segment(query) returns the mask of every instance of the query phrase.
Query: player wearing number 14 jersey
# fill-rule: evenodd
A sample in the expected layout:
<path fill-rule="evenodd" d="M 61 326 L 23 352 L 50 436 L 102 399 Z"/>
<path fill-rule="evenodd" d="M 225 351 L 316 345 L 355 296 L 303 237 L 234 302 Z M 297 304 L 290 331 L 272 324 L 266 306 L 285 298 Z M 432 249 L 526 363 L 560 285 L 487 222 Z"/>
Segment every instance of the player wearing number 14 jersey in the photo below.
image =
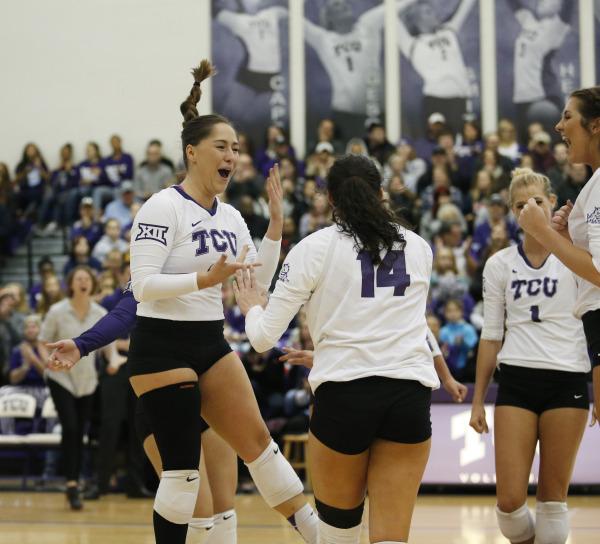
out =
<path fill-rule="evenodd" d="M 315 346 L 313 365 L 308 380 L 316 395 L 309 440 L 311 475 L 319 517 L 319 543 L 358 543 L 366 484 L 368 480 L 370 503 L 370 542 L 406 542 L 416 495 L 429 453 L 431 431 L 430 414 L 431 389 L 439 385 L 428 343 L 425 310 L 432 265 L 432 251 L 423 239 L 401 226 L 399 220 L 383 205 L 380 174 L 371 159 L 349 155 L 334 162 L 328 177 L 328 195 L 334 211 L 334 225 L 311 234 L 292 249 L 282 267 L 276 287 L 264 310 L 259 291 L 250 278 L 237 277 L 236 295 L 241 309 L 246 315 L 246 334 L 257 351 L 265 351 L 275 344 L 301 306 L 305 306 L 307 323 Z"/>
<path fill-rule="evenodd" d="M 577 292 L 577 277 L 529 234 L 525 233 L 523 243 L 498 252 L 487 261 L 484 270 L 484 325 L 479 346 L 476 381 L 470 425 L 479 433 L 488 431 L 483 401 L 495 368 L 499 367 L 499 385 L 494 416 L 495 450 L 497 489 L 497 516 L 500 532 L 513 543 L 531 544 L 535 541 L 562 544 L 566 542 L 569 530 L 566 498 L 577 451 L 583 434 L 589 405 L 587 380 L 590 364 L 582 323 L 573 314 Z M 557 197 L 552 193 L 549 179 L 528 169 L 519 169 L 514 172 L 509 192 L 512 210 L 518 219 L 525 204 L 542 207 L 548 223 Z M 528 486 L 533 459 L 538 441 L 540 456 L 535 524 L 526 503 Z"/>

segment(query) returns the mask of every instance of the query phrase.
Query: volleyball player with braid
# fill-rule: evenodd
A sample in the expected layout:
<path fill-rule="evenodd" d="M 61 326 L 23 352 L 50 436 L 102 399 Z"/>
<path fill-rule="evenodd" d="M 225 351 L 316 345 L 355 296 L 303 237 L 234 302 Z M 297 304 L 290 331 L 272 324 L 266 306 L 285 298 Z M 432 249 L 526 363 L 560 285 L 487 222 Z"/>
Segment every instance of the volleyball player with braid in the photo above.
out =
<path fill-rule="evenodd" d="M 139 398 L 157 444 L 163 469 L 154 504 L 154 530 L 157 544 L 184 544 L 198 493 L 201 419 L 200 411 L 210 426 L 228 442 L 246 463 L 257 486 L 267 503 L 288 518 L 307 542 L 316 542 L 316 520 L 311 507 L 306 503 L 301 482 L 272 439 L 262 418 L 248 378 L 241 362 L 224 339 L 221 283 L 238 270 L 248 266 L 228 259 L 237 255 L 239 247 L 249 246 L 248 261 L 265 263 L 256 274 L 263 285 L 269 285 L 278 260 L 282 225 L 275 229 L 273 221 L 257 254 L 247 227 L 238 211 L 216 198 L 226 189 L 237 164 L 239 146 L 236 133 L 228 120 L 217 114 L 199 116 L 196 107 L 201 95 L 200 83 L 214 72 L 210 62 L 204 61 L 193 72 L 195 82 L 189 96 L 181 106 L 184 121 L 182 135 L 183 157 L 187 173 L 182 183 L 163 190 L 151 197 L 138 212 L 132 229 L 131 256 L 132 290 L 138 303 L 136 324 L 132 333 L 129 357 L 132 387 Z"/>

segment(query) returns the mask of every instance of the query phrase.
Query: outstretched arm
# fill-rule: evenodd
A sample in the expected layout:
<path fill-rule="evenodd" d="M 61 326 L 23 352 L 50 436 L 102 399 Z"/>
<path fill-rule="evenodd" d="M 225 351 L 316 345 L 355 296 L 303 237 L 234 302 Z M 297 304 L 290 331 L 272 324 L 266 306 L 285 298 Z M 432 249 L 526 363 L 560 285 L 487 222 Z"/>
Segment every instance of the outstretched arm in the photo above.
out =
<path fill-rule="evenodd" d="M 411 54 L 415 39 L 410 33 L 407 28 L 402 17 L 402 13 L 406 8 L 415 3 L 415 0 L 399 0 L 396 5 L 398 15 L 397 20 L 397 43 L 402 53 L 410 60 Z"/>
<path fill-rule="evenodd" d="M 563 0 L 562 7 L 559 13 L 560 18 L 565 24 L 571 25 L 572 20 L 575 7 L 577 3 L 573 1 L 569 0 Z"/>
<path fill-rule="evenodd" d="M 475 0 L 461 0 L 461 1 L 456 10 L 451 18 L 447 23 L 447 26 L 451 27 L 457 34 L 474 6 Z"/>

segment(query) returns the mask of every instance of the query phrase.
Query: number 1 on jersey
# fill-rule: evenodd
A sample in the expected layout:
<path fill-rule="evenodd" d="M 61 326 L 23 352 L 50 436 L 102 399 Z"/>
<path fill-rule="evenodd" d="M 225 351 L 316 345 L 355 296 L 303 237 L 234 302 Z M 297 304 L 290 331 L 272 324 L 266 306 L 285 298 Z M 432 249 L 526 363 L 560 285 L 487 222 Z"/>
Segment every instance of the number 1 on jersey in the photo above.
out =
<path fill-rule="evenodd" d="M 361 298 L 373 298 L 375 295 L 375 286 L 380 287 L 394 287 L 393 296 L 404 296 L 406 288 L 410 285 L 410 276 L 406 272 L 406 264 L 404 250 L 392 250 L 387 253 L 377 268 L 377 274 L 375 278 L 375 267 L 368 252 L 361 250 L 356 259 L 361 261 L 362 282 L 361 293 Z"/>
<path fill-rule="evenodd" d="M 539 316 L 539 306 L 535 305 L 534 305 L 530 307 L 531 317 L 532 321 L 538 323 L 542 322 Z"/>

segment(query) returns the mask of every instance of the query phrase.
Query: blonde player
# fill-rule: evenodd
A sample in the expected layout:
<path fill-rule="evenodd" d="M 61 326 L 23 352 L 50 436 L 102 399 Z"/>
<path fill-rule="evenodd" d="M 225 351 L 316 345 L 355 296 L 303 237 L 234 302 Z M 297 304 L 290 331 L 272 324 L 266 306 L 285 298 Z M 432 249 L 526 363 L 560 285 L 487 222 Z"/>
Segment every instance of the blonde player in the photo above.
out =
<path fill-rule="evenodd" d="M 483 274 L 484 324 L 479 347 L 475 388 L 470 425 L 479 433 L 488 432 L 484 406 L 485 395 L 496 366 L 499 370 L 499 385 L 494 418 L 498 524 L 503 535 L 514 543 L 565 544 L 569 532 L 567 494 L 575 459 L 584 430 L 589 406 L 587 375 L 590 365 L 582 323 L 573 314 L 578 288 L 576 276 L 530 234 L 526 233 L 523 242 L 494 254 L 486 263 Z M 526 206 L 536 206 L 548 227 L 556 200 L 548 178 L 529 169 L 516 169 L 508 192 L 513 212 L 518 219 Z M 526 503 L 529 476 L 538 440 L 540 448 L 540 463 L 535 524 Z"/>
<path fill-rule="evenodd" d="M 552 229 L 548 227 L 536 206 L 529 202 L 525 207 L 519 221 L 522 228 L 533 236 L 559 259 L 580 278 L 574 315 L 582 319 L 588 345 L 592 357 L 595 410 L 596 415 L 600 414 L 600 86 L 576 90 L 570 95 L 556 129 L 567 146 L 569 162 L 586 164 L 593 169 L 594 174 L 579 195 L 574 205 L 570 203 L 562 207 L 553 219 Z"/>
<path fill-rule="evenodd" d="M 329 198 L 333 206 L 335 224 L 311 234 L 294 247 L 283 264 L 275 290 L 265 310 L 260 306 L 266 302 L 252 276 L 237 275 L 234 290 L 242 312 L 246 314 L 246 333 L 256 351 L 265 351 L 275 344 L 301 306 L 305 305 L 308 326 L 315 345 L 314 358 L 309 380 L 316 397 L 310 425 L 309 458 L 319 519 L 319 544 L 355 543 L 359 542 L 365 490 L 369 490 L 370 542 L 389 543 L 407 542 L 412 514 L 420 482 L 429 455 L 431 430 L 430 413 L 431 389 L 439 386 L 427 340 L 425 309 L 432 264 L 432 250 L 422 238 L 404 228 L 382 200 L 381 177 L 373 162 L 367 157 L 348 155 L 334 163 L 328 176 Z"/>

